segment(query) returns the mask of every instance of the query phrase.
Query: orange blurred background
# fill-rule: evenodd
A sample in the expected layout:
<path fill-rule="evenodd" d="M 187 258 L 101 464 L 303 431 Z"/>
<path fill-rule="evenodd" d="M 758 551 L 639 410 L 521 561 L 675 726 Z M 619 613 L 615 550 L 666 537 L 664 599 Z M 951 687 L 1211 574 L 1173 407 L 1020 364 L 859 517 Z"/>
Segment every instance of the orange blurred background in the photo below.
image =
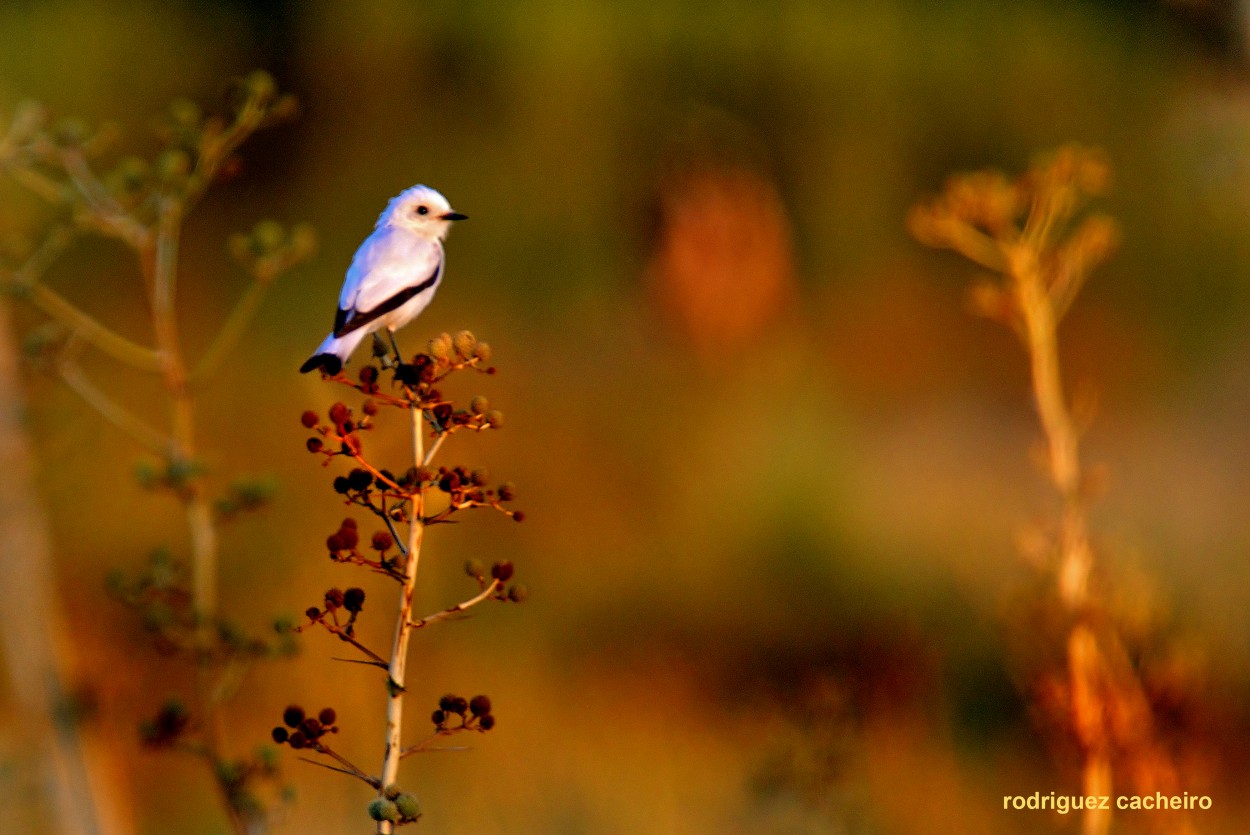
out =
<path fill-rule="evenodd" d="M 446 692 L 491 694 L 499 726 L 465 753 L 413 758 L 402 773 L 426 808 L 422 826 L 439 833 L 1036 833 L 1080 831 L 1077 815 L 1003 811 L 1003 796 L 1078 792 L 1080 761 L 1023 682 L 1052 646 L 1035 610 L 1045 582 L 1016 546 L 1021 533 L 1054 517 L 1054 500 L 1031 457 L 1038 438 L 1023 354 L 1007 330 L 967 314 L 963 295 L 976 269 L 906 237 L 906 209 L 957 170 L 1025 167 L 1033 152 L 1074 140 L 1105 148 L 1116 176 L 1106 209 L 1123 223 L 1123 249 L 1092 278 L 1060 334 L 1069 388 L 1097 399 L 1084 453 L 1110 475 L 1090 518 L 1111 601 L 1189 791 L 1215 800 L 1192 819 L 1202 833 L 1243 832 L 1250 723 L 1250 435 L 1250 119 L 1243 20 L 1220 4 L 1097 2 L 688 4 L 235 2 L 153 3 L 10 3 L 0 8 L 0 114 L 33 96 L 56 113 L 120 122 L 128 149 L 151 152 L 150 123 L 177 95 L 216 105 L 232 79 L 261 66 L 301 99 L 301 117 L 249 141 L 238 177 L 215 187 L 187 223 L 179 283 L 186 344 L 201 351 L 247 281 L 226 253 L 226 237 L 265 218 L 313 224 L 321 252 L 275 286 L 243 345 L 198 398 L 201 443 L 217 490 L 241 474 L 273 474 L 280 488 L 271 506 L 223 530 L 221 571 L 224 614 L 253 631 L 317 602 L 326 588 L 360 583 L 379 601 L 388 585 L 325 559 L 324 541 L 345 514 L 296 421 L 305 408 L 324 410 L 344 392 L 295 371 L 326 331 L 346 264 L 389 197 L 416 181 L 434 185 L 471 218 L 448 241 L 448 276 L 431 308 L 400 335 L 405 347 L 466 327 L 492 344 L 499 376 L 458 383 L 454 395 L 486 394 L 508 417 L 504 431 L 449 441 L 446 457 L 518 483 L 524 525 L 489 516 L 431 530 L 417 608 L 432 611 L 464 597 L 464 559 L 512 559 L 533 598 L 417 634 L 410 663 L 412 716 Z M 138 570 L 156 546 L 187 547 L 175 502 L 141 489 L 133 476 L 140 450 L 35 367 L 25 377 L 41 492 L 94 725 L 123 755 L 119 802 L 139 832 L 225 833 L 209 778 L 194 760 L 142 749 L 134 728 L 169 696 L 192 691 L 185 664 L 156 653 L 134 617 L 104 593 L 110 569 Z M 242 754 L 263 743 L 285 704 L 335 705 L 342 729 L 335 747 L 367 769 L 381 756 L 384 700 L 378 677 L 333 662 L 338 642 L 310 631 L 298 658 L 256 666 L 227 712 L 229 744 Z M 88 240 L 59 261 L 48 282 L 133 339 L 149 339 L 138 278 L 124 251 Z M 284 774 L 300 793 L 284 832 L 366 831 L 367 788 L 282 753 Z M 0 714 L 0 832 L 32 829 L 40 814 L 20 727 Z M 157 385 L 88 354 L 86 373 L 157 423 L 164 420 Z M 36 229 L 47 219 L 6 180 L 0 187 L 0 229 Z M 391 421 L 370 439 L 380 457 L 404 455 L 403 422 Z M 362 617 L 362 641 L 387 645 L 389 603 Z M 1113 832 L 1168 831 L 1153 816 L 1122 814 Z M 38 314 L 12 303 L 19 335 L 39 326 Z"/>

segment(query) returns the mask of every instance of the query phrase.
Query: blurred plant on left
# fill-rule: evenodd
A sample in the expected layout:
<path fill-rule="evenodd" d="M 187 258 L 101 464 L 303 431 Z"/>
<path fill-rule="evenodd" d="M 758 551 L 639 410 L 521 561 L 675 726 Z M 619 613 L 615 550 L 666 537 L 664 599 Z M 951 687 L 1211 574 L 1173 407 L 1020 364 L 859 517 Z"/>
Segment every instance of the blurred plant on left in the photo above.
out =
<path fill-rule="evenodd" d="M 22 103 L 0 126 L 0 172 L 49 205 L 51 221 L 23 243 L 12 244 L 0 263 L 0 288 L 38 309 L 48 320 L 25 340 L 31 356 L 152 457 L 137 473 L 144 486 L 173 495 L 183 509 L 189 544 L 185 559 L 159 547 L 140 577 L 109 576 L 110 592 L 137 612 L 161 651 L 181 653 L 194 666 L 195 692 L 190 706 L 172 698 L 140 730 L 148 746 L 184 750 L 202 759 L 211 771 L 233 832 L 264 832 L 279 807 L 265 793 L 279 787 L 273 753 L 261 751 L 244 760 L 230 755 L 224 736 L 223 708 L 252 661 L 292 653 L 291 633 L 278 623 L 275 638 L 251 637 L 218 617 L 218 527 L 241 513 L 263 505 L 273 487 L 266 480 L 235 479 L 221 496 L 212 495 L 198 448 L 195 410 L 197 385 L 218 367 L 242 335 L 274 279 L 312 254 L 316 240 L 309 226 L 286 227 L 268 219 L 229 240 L 229 251 L 252 279 L 203 352 L 191 362 L 180 339 L 177 300 L 180 240 L 185 218 L 211 184 L 238 171 L 237 149 L 251 134 L 294 115 L 295 99 L 278 93 L 273 77 L 258 70 L 235 84 L 232 105 L 226 115 L 206 115 L 191 100 L 175 100 L 156 124 L 159 151 L 152 160 L 118 153 L 119 131 L 108 124 L 93 130 L 73 118 L 51 122 L 40 104 Z M 48 269 L 82 236 L 104 236 L 130 250 L 138 266 L 140 292 L 129 296 L 119 287 L 115 303 L 142 305 L 151 324 L 152 344 L 141 344 L 111 329 L 43 281 Z M 161 384 L 163 402 L 124 403 L 86 376 L 77 359 L 84 350 L 97 350 L 124 366 L 153 374 Z"/>

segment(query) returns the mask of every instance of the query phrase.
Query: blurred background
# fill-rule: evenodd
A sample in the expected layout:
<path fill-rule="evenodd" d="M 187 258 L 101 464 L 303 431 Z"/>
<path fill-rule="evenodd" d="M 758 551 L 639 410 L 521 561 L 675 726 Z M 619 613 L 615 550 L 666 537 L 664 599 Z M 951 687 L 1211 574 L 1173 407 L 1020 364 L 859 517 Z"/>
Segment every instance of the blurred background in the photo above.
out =
<path fill-rule="evenodd" d="M 1109 475 L 1091 518 L 1110 597 L 1188 791 L 1215 800 L 1192 820 L 1202 832 L 1244 832 L 1250 732 L 1250 104 L 1245 8 L 1230 0 L 1018 2 L 561 2 L 21 2 L 0 4 L 0 112 L 33 97 L 57 113 L 120 122 L 129 151 L 152 152 L 151 122 L 179 95 L 217 107 L 234 79 L 262 67 L 301 100 L 300 118 L 252 138 L 237 177 L 214 187 L 187 223 L 180 279 L 181 326 L 194 356 L 248 282 L 226 253 L 226 237 L 265 218 L 313 224 L 321 251 L 274 287 L 246 341 L 199 396 L 201 443 L 217 489 L 241 474 L 272 474 L 279 486 L 273 505 L 224 529 L 221 570 L 224 613 L 252 631 L 317 602 L 326 588 L 361 583 L 380 601 L 389 585 L 325 559 L 324 541 L 345 514 L 326 472 L 305 452 L 299 412 L 325 408 L 344 392 L 295 371 L 328 329 L 345 266 L 389 197 L 416 181 L 436 186 L 470 219 L 450 235 L 448 275 L 433 306 L 400 337 L 412 349 L 439 332 L 468 328 L 493 345 L 499 376 L 458 382 L 455 395 L 486 394 L 508 417 L 505 431 L 449 441 L 444 462 L 480 465 L 518 485 L 524 525 L 491 515 L 431 531 L 417 608 L 432 611 L 465 597 L 464 559 L 512 559 L 533 598 L 416 635 L 410 665 L 413 726 L 444 691 L 491 694 L 499 727 L 463 754 L 411 758 L 402 772 L 425 806 L 424 829 L 440 833 L 1038 833 L 1078 831 L 1076 815 L 1002 811 L 1002 796 L 1078 792 L 1080 758 L 1031 697 L 1034 657 L 1055 651 L 1028 611 L 1049 591 L 1016 545 L 1022 529 L 1054 518 L 1055 501 L 1031 455 L 1038 441 L 1024 356 L 1008 331 L 965 312 L 972 265 L 914 243 L 903 229 L 907 209 L 957 171 L 994 167 L 1017 173 L 1038 152 L 1072 140 L 1105 148 L 1116 175 L 1106 209 L 1123 223 L 1123 250 L 1092 278 L 1061 333 L 1069 387 L 1097 395 L 1084 455 Z M 133 616 L 104 593 L 110 569 L 138 570 L 159 544 L 185 554 L 187 536 L 174 500 L 142 490 L 133 476 L 140 450 L 45 373 L 24 373 L 41 508 L 49 522 L 90 725 L 117 753 L 116 804 L 134 832 L 225 833 L 210 779 L 197 761 L 141 747 L 134 728 L 167 697 L 193 689 L 184 664 L 157 653 Z M 257 666 L 227 713 L 229 746 L 244 753 L 263 743 L 285 704 L 334 705 L 341 716 L 336 748 L 369 770 L 380 757 L 384 702 L 377 677 L 331 661 L 338 643 L 307 632 L 300 658 Z M 48 281 L 121 332 L 148 340 L 140 285 L 127 252 L 89 240 L 59 260 Z M 299 796 L 283 832 L 367 832 L 365 787 L 282 754 Z M 0 714 L 0 831 L 31 829 L 42 803 L 17 712 Z M 83 367 L 100 386 L 163 422 L 157 387 L 90 354 Z M 377 603 L 361 621 L 365 641 L 387 645 L 390 604 Z M 9 199 L 0 208 L 3 228 L 37 228 L 42 216 Z M 1154 832 L 1159 820 L 1121 814 L 1114 832 Z M 19 336 L 42 321 L 27 305 L 9 305 Z"/>

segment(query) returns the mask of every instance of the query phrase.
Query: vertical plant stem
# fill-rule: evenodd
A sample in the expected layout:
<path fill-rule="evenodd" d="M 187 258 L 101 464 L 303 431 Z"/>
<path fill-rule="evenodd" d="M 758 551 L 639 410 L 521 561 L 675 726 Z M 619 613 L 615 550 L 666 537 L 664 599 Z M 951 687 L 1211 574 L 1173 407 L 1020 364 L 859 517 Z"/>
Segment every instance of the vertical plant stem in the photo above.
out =
<path fill-rule="evenodd" d="M 1011 258 L 1011 272 L 1019 307 L 1024 317 L 1034 399 L 1047 444 L 1050 476 L 1064 504 L 1061 523 L 1061 563 L 1059 575 L 1060 596 L 1069 610 L 1079 610 L 1087 598 L 1088 578 L 1092 565 L 1086 522 L 1080 494 L 1081 473 L 1078 438 L 1063 392 L 1057 343 L 1057 319 L 1034 252 L 1022 246 Z"/>
<path fill-rule="evenodd" d="M 182 202 L 170 195 L 160 199 L 154 246 L 139 250 L 148 282 L 154 335 L 163 383 L 170 399 L 171 421 L 169 460 L 171 467 L 192 467 L 195 457 L 196 447 L 193 398 L 182 353 L 176 314 L 177 263 L 183 208 Z M 196 659 L 197 699 L 202 717 L 204 743 L 208 760 L 215 765 L 222 761 L 221 741 L 223 733 L 217 701 L 214 697 L 213 634 L 217 618 L 217 536 L 210 506 L 200 479 L 193 472 L 186 480 L 182 495 L 189 534 L 192 566 L 192 598 L 196 625 Z M 232 828 L 239 835 L 247 832 L 246 823 L 235 809 L 226 787 L 219 779 L 217 785 Z"/>
<path fill-rule="evenodd" d="M 385 752 L 380 781 L 382 791 L 396 782 L 402 751 L 402 727 L 407 651 L 412 630 L 411 615 L 423 533 L 424 487 L 423 481 L 418 486 L 412 500 L 411 519 L 408 533 L 406 566 L 400 596 L 393 646 L 388 673 L 388 696 Z M 421 467 L 425 459 L 423 436 L 424 412 L 414 401 L 410 409 L 414 466 Z M 394 830 L 390 821 L 379 821 L 376 830 L 379 835 L 388 835 Z"/>
<path fill-rule="evenodd" d="M 62 609 L 52 562 L 52 546 L 45 517 L 35 499 L 34 462 L 26 432 L 25 404 L 21 395 L 16 353 L 11 342 L 7 307 L 0 303 L 0 473 L 0 556 L 3 560 L 0 583 L 0 642 L 13 714 L 12 731 L 25 750 L 17 761 L 37 768 L 43 831 L 72 835 L 119 835 L 133 830 L 119 778 L 123 772 L 115 750 L 74 717 L 71 709 L 75 655 L 79 645 Z"/>
<path fill-rule="evenodd" d="M 1033 248 L 1023 245 L 1011 253 L 1010 264 L 1014 291 L 1024 320 L 1034 400 L 1046 440 L 1050 475 L 1063 503 L 1059 540 L 1059 595 L 1066 609 L 1078 618 L 1068 639 L 1067 652 L 1075 729 L 1084 749 L 1083 785 L 1086 796 L 1109 796 L 1113 787 L 1108 735 L 1104 726 L 1105 703 L 1101 693 L 1104 664 L 1095 634 L 1082 619 L 1088 598 L 1088 579 L 1093 564 L 1085 514 L 1080 494 L 1081 474 L 1078 437 L 1063 392 L 1057 341 L 1057 317 Z M 1106 835 L 1110 828 L 1111 811 L 1094 808 L 1084 811 L 1083 835 Z"/>

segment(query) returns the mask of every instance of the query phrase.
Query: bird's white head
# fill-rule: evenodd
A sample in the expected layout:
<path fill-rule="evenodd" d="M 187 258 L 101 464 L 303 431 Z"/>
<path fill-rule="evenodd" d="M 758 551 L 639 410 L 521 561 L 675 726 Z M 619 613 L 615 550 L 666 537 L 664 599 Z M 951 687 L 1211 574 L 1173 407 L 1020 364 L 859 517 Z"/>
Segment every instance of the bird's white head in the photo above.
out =
<path fill-rule="evenodd" d="M 467 219 L 466 215 L 453 211 L 447 199 L 438 191 L 425 185 L 416 185 L 402 192 L 390 201 L 378 219 L 376 229 L 388 226 L 406 229 L 427 237 L 441 239 L 446 235 L 452 221 Z"/>

